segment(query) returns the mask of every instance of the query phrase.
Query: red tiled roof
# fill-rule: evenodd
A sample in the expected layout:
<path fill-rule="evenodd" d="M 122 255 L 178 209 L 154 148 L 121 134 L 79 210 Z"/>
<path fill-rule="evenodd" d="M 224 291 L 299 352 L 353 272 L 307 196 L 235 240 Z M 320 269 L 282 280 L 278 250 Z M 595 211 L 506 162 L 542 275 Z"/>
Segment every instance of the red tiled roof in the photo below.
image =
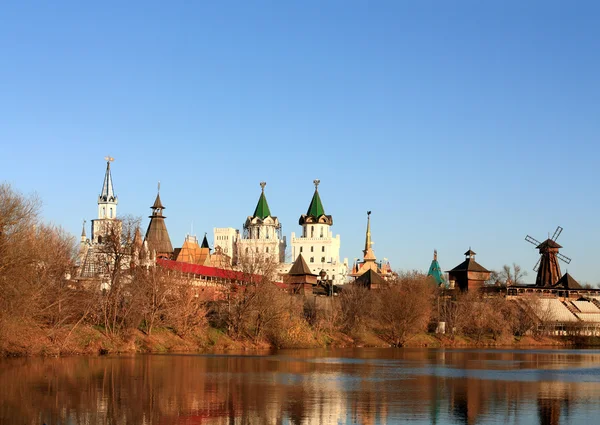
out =
<path fill-rule="evenodd" d="M 171 270 L 175 270 L 184 273 L 194 274 L 198 276 L 220 278 L 229 280 L 244 281 L 251 280 L 258 283 L 264 276 L 254 274 L 250 275 L 239 271 L 195 264 L 163 259 L 157 259 L 157 263 L 163 267 Z M 287 288 L 287 286 L 281 282 L 272 282 L 277 286 L 283 289 Z"/>

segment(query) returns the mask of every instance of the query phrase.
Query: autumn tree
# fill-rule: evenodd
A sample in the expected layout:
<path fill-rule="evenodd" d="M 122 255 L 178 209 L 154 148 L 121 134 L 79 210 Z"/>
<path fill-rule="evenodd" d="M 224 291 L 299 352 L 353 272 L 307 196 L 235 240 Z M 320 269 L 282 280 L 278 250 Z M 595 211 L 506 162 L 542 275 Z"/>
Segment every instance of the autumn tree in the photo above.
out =
<path fill-rule="evenodd" d="M 426 331 L 432 313 L 434 288 L 425 274 L 415 271 L 399 274 L 397 278 L 390 282 L 387 287 L 377 291 L 377 312 L 376 319 L 378 328 L 382 336 L 394 346 L 402 346 L 416 334 Z"/>

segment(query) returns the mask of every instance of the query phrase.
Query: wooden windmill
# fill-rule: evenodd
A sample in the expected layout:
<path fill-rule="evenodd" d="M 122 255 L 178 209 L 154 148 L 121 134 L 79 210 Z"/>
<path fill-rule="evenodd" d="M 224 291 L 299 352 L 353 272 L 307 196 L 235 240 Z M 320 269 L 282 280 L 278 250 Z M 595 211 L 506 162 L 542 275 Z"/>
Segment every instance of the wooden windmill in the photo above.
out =
<path fill-rule="evenodd" d="M 562 276 L 558 259 L 563 261 L 568 264 L 571 262 L 571 258 L 559 253 L 559 249 L 563 247 L 557 243 L 556 240 L 563 230 L 562 227 L 558 226 L 552 237 L 542 242 L 540 242 L 527 234 L 525 240 L 536 246 L 540 253 L 540 257 L 533 270 L 537 272 L 536 286 L 547 287 L 554 286 Z"/>

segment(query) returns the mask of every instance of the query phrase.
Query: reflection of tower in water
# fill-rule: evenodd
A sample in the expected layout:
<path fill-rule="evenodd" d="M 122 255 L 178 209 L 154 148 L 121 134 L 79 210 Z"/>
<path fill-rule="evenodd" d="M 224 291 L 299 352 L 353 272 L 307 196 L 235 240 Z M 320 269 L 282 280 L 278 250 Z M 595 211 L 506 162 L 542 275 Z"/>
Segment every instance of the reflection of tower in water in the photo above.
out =
<path fill-rule="evenodd" d="M 570 406 L 570 395 L 574 389 L 570 388 L 573 384 L 561 382 L 546 382 L 540 384 L 540 388 L 537 399 L 539 423 L 545 425 L 558 425 L 560 421 L 561 410 L 564 406 L 566 415 L 569 416 Z"/>

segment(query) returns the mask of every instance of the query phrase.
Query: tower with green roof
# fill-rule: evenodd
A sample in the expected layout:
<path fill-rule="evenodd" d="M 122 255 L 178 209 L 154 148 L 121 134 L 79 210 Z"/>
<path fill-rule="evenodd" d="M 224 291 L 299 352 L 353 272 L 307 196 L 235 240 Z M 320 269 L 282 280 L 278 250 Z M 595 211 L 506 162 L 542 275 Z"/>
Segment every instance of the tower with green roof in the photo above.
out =
<path fill-rule="evenodd" d="M 434 255 L 427 275 L 431 277 L 437 286 L 445 285 L 445 280 L 443 276 L 443 273 L 437 259 L 437 250 L 434 250 Z"/>
<path fill-rule="evenodd" d="M 327 280 L 337 285 L 345 283 L 348 272 L 348 260 L 340 261 L 339 255 L 340 247 L 340 235 L 333 236 L 331 229 L 333 221 L 332 215 L 327 215 L 319 191 L 320 180 L 316 179 L 313 181 L 315 188 L 311 200 L 305 214 L 300 215 L 299 224 L 302 228 L 301 234 L 297 238 L 295 233 L 291 233 L 292 243 L 292 258 L 296 259 L 302 254 L 313 274 L 320 276 L 324 270 Z"/>
<path fill-rule="evenodd" d="M 277 262 L 284 262 L 285 258 L 286 243 L 286 239 L 282 234 L 281 224 L 276 216 L 272 216 L 265 194 L 265 190 L 266 182 L 260 182 L 261 192 L 253 214 L 247 217 L 243 227 L 243 233 L 238 242 L 238 257 L 268 258 Z"/>

